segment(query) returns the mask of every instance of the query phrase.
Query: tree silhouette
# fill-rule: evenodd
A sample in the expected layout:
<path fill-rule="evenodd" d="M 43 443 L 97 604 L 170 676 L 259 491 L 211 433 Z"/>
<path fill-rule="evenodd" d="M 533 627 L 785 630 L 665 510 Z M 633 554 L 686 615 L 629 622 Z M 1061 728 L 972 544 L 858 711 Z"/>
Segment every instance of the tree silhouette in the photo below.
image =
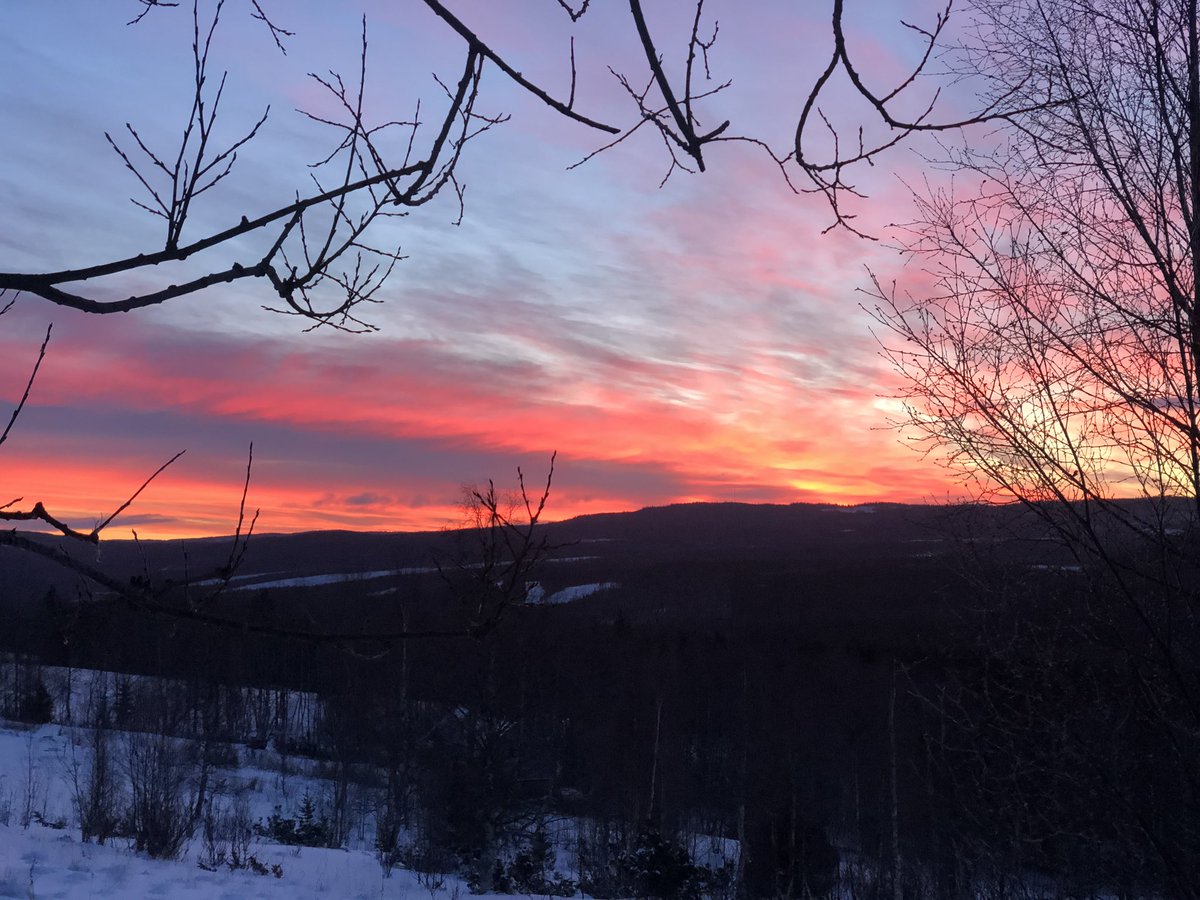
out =
<path fill-rule="evenodd" d="M 1193 739 L 1200 721 L 1197 530 L 1200 520 L 1200 238 L 1200 24 L 1195 0 L 1128 3 L 1088 0 L 1048 3 L 980 0 L 974 30 L 964 42 L 959 73 L 983 85 L 984 97 L 1040 107 L 1010 117 L 1011 127 L 976 144 L 945 148 L 943 163 L 955 172 L 951 183 L 917 191 L 917 218 L 907 229 L 903 249 L 925 267 L 924 286 L 907 292 L 876 278 L 871 293 L 885 351 L 904 379 L 905 425 L 987 499 L 1021 502 L 1068 555 L 1061 564 L 1078 575 L 1070 589 L 1043 593 L 1044 610 L 1010 609 L 1018 644 L 991 631 L 991 670 L 953 710 L 977 742 L 1002 737 L 1010 748 L 1006 765 L 1029 776 L 1004 783 L 1014 810 L 1037 797 L 1048 818 L 1036 826 L 1069 847 L 1068 834 L 1083 814 L 1077 797 L 1091 796 L 1091 825 L 1078 838 L 1155 873 L 1172 896 L 1195 896 L 1197 824 L 1171 802 L 1153 815 L 1171 824 L 1164 835 L 1146 816 L 1133 786 L 1147 778 L 1159 798 L 1195 798 L 1200 779 Z M 1100 753 L 1084 736 L 1107 721 L 1112 742 Z M 1149 745 L 1162 750 L 1149 764 L 1137 748 Z M 992 791 L 1000 768 L 984 766 Z M 987 708 L 1001 713 L 983 727 Z"/>

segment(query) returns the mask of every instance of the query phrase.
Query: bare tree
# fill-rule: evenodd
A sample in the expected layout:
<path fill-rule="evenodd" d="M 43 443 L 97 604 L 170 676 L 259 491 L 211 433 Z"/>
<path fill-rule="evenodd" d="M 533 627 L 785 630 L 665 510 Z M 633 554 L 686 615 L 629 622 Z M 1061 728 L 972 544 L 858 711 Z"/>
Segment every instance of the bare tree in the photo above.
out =
<path fill-rule="evenodd" d="M 908 227 L 905 253 L 924 264 L 929 289 L 913 294 L 874 280 L 875 315 L 895 339 L 884 336 L 885 351 L 905 379 L 905 419 L 930 451 L 940 453 L 985 496 L 1022 501 L 1062 537 L 1083 562 L 1126 588 L 1141 579 L 1165 589 L 1190 588 L 1192 571 L 1188 545 L 1200 506 L 1200 324 L 1197 290 L 1200 245 L 1195 216 L 1200 193 L 1200 64 L 1195 2 L 1113 3 L 1094 0 L 1053 4 L 989 1 L 979 3 L 974 73 L 1007 97 L 1012 91 L 1014 57 L 1023 95 L 1048 97 L 1051 103 L 1025 116 L 988 148 L 948 148 L 946 161 L 957 173 L 952 186 L 917 195 L 919 218 Z M 1152 538 L 1155 566 L 1118 549 L 1121 539 Z M 1026 76 L 1031 56 L 1039 71 L 1035 80 Z M 1145 501 L 1135 505 L 1113 502 L 1131 496 Z M 1149 620 L 1146 633 L 1162 637 Z"/>
<path fill-rule="evenodd" d="M 184 743 L 159 732 L 141 733 L 129 732 L 124 737 L 124 761 L 130 796 L 129 823 L 137 850 L 157 858 L 171 859 L 176 857 L 193 831 L 194 823 L 190 814 L 191 800 L 187 795 L 187 783 L 193 766 Z"/>
<path fill-rule="evenodd" d="M 101 844 L 118 832 L 124 804 L 121 787 L 114 761 L 114 740 L 111 730 L 107 677 L 99 673 L 91 679 L 86 702 L 84 720 L 88 730 L 72 738 L 64 763 L 78 818 L 82 841 L 94 839 Z"/>
<path fill-rule="evenodd" d="M 1106 825 L 1173 896 L 1195 896 L 1197 823 L 1166 798 L 1200 797 L 1195 738 L 1200 722 L 1197 539 L 1200 522 L 1200 298 L 1200 25 L 1196 0 L 978 0 L 958 72 L 983 86 L 984 98 L 1018 107 L 1005 128 L 973 145 L 945 147 L 936 162 L 952 172 L 950 183 L 917 190 L 917 218 L 907 228 L 901 249 L 923 269 L 922 287 L 906 292 L 875 277 L 872 294 L 886 354 L 904 378 L 904 422 L 926 450 L 944 458 L 984 499 L 1021 502 L 1070 555 L 1062 564 L 1080 572 L 1073 589 L 1044 599 L 1070 615 L 1052 617 L 1054 631 L 1035 629 L 1027 616 L 1019 649 L 993 647 L 994 678 L 957 709 L 1001 711 L 991 739 L 1007 733 L 1013 752 L 1028 752 L 1033 734 L 1055 735 L 1062 757 L 1020 758 L 1027 772 L 1053 773 L 1057 790 L 1088 788 L 1114 821 Z M 1151 741 L 1164 752 L 1152 763 L 1166 834 L 1133 792 L 1137 741 Z M 1111 723 L 1115 750 L 1089 747 L 1086 726 Z M 1060 696 L 1064 685 L 1074 685 L 1074 708 Z M 1064 648 L 1073 641 L 1091 649 L 1072 654 Z M 1062 818 L 1044 827 L 1070 829 Z M 1027 779 L 1022 797 L 1037 793 Z"/>
<path fill-rule="evenodd" d="M 531 495 L 521 468 L 517 469 L 518 485 L 514 493 L 499 491 L 491 479 L 486 487 L 464 486 L 463 506 L 467 544 L 461 557 L 452 564 L 438 563 L 442 576 L 450 583 L 461 602 L 468 632 L 475 637 L 482 637 L 494 629 L 513 605 L 525 601 L 531 576 L 550 548 L 538 527 L 550 495 L 556 457 L 555 453 L 551 458 L 544 487 L 538 495 Z"/>

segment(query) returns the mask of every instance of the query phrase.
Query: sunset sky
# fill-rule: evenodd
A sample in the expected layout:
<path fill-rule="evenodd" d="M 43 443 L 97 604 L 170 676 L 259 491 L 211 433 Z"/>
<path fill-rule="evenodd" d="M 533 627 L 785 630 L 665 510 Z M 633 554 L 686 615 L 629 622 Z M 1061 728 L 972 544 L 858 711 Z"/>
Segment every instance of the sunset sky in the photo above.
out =
<path fill-rule="evenodd" d="M 914 285 L 920 280 L 887 245 L 887 224 L 906 216 L 907 183 L 922 177 L 920 158 L 902 149 L 862 176 L 861 224 L 884 239 L 873 244 L 840 231 L 822 236 L 831 214 L 818 197 L 792 194 L 763 152 L 744 144 L 711 148 L 706 174 L 676 173 L 659 189 L 668 161 L 659 138 L 647 130 L 571 172 L 566 168 L 605 142 L 603 135 L 563 119 L 518 91 L 495 68 L 485 74 L 481 108 L 513 118 L 468 147 L 458 173 L 467 187 L 463 224 L 449 195 L 381 228 L 374 238 L 407 254 L 366 316 L 380 331 L 352 336 L 267 312 L 269 285 L 252 280 L 123 316 L 91 317 L 26 296 L 0 322 L 0 413 L 7 422 L 50 322 L 54 337 L 24 415 L 0 454 L 0 502 L 22 496 L 85 528 L 109 514 L 150 472 L 181 449 L 187 451 L 108 532 L 110 537 L 226 534 L 234 528 L 248 446 L 255 444 L 250 506 L 261 508 L 260 531 L 433 528 L 456 522 L 463 483 L 513 484 L 518 464 L 537 483 L 558 451 L 551 518 L 693 500 L 772 502 L 942 499 L 956 491 L 952 476 L 918 453 L 888 424 L 897 388 L 859 305 L 867 268 Z M 169 153 L 190 103 L 190 6 L 156 10 L 131 28 L 139 3 L 4 3 L 0 20 L 0 272 L 35 272 L 90 264 L 161 248 L 161 224 L 128 202 L 139 188 L 103 138 L 131 122 L 148 141 Z M 356 3 L 274 3 L 267 7 L 296 35 L 281 56 L 245 0 L 229 0 L 211 64 L 230 73 L 219 129 L 234 137 L 271 104 L 269 121 L 229 179 L 196 210 L 192 237 L 276 207 L 307 188 L 308 165 L 328 152 L 330 137 L 294 112 L 323 103 L 307 71 L 356 73 L 360 18 Z M 713 76 L 735 80 L 707 114 L 786 150 L 808 87 L 824 65 L 830 48 L 826 3 L 745 3 L 709 1 L 706 15 L 721 22 Z M 644 82 L 645 62 L 632 53 L 628 8 L 603 0 L 575 28 L 552 0 L 485 3 L 461 0 L 448 4 L 531 78 L 562 96 L 569 90 L 568 39 L 577 34 L 580 111 L 623 124 L 635 113 L 606 66 Z M 432 110 L 442 98 L 430 72 L 452 82 L 461 68 L 462 42 L 418 2 L 361 3 L 369 32 L 368 105 L 379 120 L 408 117 L 418 96 Z M 854 35 L 865 72 L 882 84 L 903 70 L 919 48 L 898 21 L 933 13 L 921 4 L 862 2 Z M 113 298 L 169 277 L 151 272 L 88 289 Z M 685 48 L 687 20 L 657 22 L 664 48 Z M 825 105 L 846 117 L 866 116 L 834 89 Z"/>

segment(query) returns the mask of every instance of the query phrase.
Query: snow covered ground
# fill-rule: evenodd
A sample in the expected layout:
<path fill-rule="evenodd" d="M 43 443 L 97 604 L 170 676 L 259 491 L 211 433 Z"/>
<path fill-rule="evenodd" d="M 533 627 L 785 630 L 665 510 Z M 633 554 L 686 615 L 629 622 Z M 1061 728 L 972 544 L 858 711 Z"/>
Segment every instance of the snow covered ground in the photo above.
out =
<path fill-rule="evenodd" d="M 178 861 L 160 861 L 141 856 L 126 847 L 80 843 L 76 829 L 58 830 L 32 823 L 27 830 L 12 824 L 0 827 L 0 898 L 84 900 L 88 898 L 188 898 L 192 900 L 258 898 L 265 900 L 408 898 L 415 900 L 452 900 L 467 893 L 465 886 L 449 877 L 439 885 L 422 886 L 414 873 L 398 869 L 387 879 L 370 853 L 362 851 L 256 844 L 252 850 L 265 867 L 280 866 L 281 877 L 242 870 L 206 871 L 197 865 L 194 846 Z"/>
<path fill-rule="evenodd" d="M 192 838 L 179 860 L 159 861 L 133 852 L 127 839 L 114 839 L 104 846 L 81 842 L 68 780 L 73 729 L 57 725 L 29 728 L 0 721 L 0 898 L 83 900 L 87 898 L 159 898 L 299 900 L 310 898 L 411 898 L 415 900 L 454 900 L 468 893 L 465 884 L 452 876 L 432 878 L 397 868 L 387 878 L 364 840 L 348 850 L 285 846 L 255 836 L 249 850 L 267 874 L 257 874 L 249 869 L 209 871 L 199 865 L 205 853 L 200 838 Z M 254 817 L 270 813 L 278 805 L 288 814 L 304 791 L 319 793 L 319 779 L 295 774 L 284 780 L 280 772 L 248 766 L 223 774 L 228 792 L 238 791 L 247 796 Z M 21 820 L 33 814 L 27 827 Z"/>
<path fill-rule="evenodd" d="M 464 880 L 452 875 L 424 875 L 397 867 L 385 873 L 375 851 L 376 817 L 380 800 L 379 772 L 360 771 L 337 783 L 338 768 L 328 760 L 298 755 L 298 748 L 319 743 L 317 697 L 305 693 L 249 688 L 242 690 L 243 718 L 237 719 L 244 742 L 209 744 L 203 756 L 197 740 L 109 727 L 100 733 L 79 722 L 93 722 L 91 710 L 101 701 L 110 712 L 104 719 L 132 729 L 147 727 L 139 707 L 161 703 L 180 685 L 163 678 L 44 666 L 36 677 L 49 688 L 54 723 L 34 726 L 0 718 L 0 900 L 7 898 L 298 898 L 410 898 L 414 900 L 458 900 L 471 894 Z M 122 819 L 114 828 L 127 835 L 134 830 L 132 785 L 175 779 L 174 799 L 154 808 L 202 810 L 177 859 L 160 860 L 135 851 L 132 837 L 112 837 L 103 845 L 81 839 L 79 804 L 87 805 L 89 778 L 103 746 L 115 792 L 105 808 Z M 569 890 L 584 880 L 579 845 L 594 823 L 560 815 L 528 822 L 526 838 L 541 834 L 550 855 L 543 872 L 548 884 Z M 716 871 L 736 864 L 737 842 L 695 834 L 682 839 L 692 860 Z M 331 841 L 300 837 L 305 821 L 327 829 L 336 819 L 343 849 L 295 845 Z M 616 586 L 610 582 L 565 588 L 570 600 Z M 285 716 L 289 741 L 282 741 L 259 719 L 275 719 Z M 499 851 L 508 865 L 515 865 L 513 845 Z M 403 834 L 399 842 L 406 847 L 412 835 Z"/>
<path fill-rule="evenodd" d="M 241 584 L 231 589 L 241 591 L 321 586 L 344 583 L 376 580 L 391 576 L 437 573 L 438 568 L 431 566 L 359 572 L 339 573 L 292 577 Z"/>
<path fill-rule="evenodd" d="M 617 582 L 602 582 L 571 586 L 552 593 L 541 602 L 550 605 L 572 602 L 602 591 L 619 587 Z"/>

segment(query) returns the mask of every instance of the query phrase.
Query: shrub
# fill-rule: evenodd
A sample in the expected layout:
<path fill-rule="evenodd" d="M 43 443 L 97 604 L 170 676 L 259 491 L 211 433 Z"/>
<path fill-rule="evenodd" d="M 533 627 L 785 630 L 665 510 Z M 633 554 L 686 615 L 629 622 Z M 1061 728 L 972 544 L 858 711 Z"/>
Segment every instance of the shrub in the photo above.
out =
<path fill-rule="evenodd" d="M 90 759 L 88 765 L 72 765 L 74 797 L 79 817 L 82 841 L 94 840 L 103 845 L 107 839 L 117 834 L 120 826 L 122 797 L 111 757 L 111 744 L 109 732 L 104 727 L 95 727 L 89 732 L 88 748 Z"/>
<path fill-rule="evenodd" d="M 259 834 L 278 843 L 295 846 L 329 847 L 334 846 L 332 829 L 328 819 L 318 813 L 315 802 L 310 793 L 306 791 L 303 797 L 296 817 L 292 818 L 283 817 L 277 809 L 267 820 L 265 824 L 261 822 L 255 827 Z"/>
<path fill-rule="evenodd" d="M 780 804 L 777 808 L 761 812 L 748 823 L 742 891 L 749 897 L 823 897 L 835 886 L 839 869 L 839 854 L 827 839 L 824 829 L 796 814 L 793 808 Z"/>
<path fill-rule="evenodd" d="M 581 847 L 581 890 L 596 897 L 632 896 L 662 900 L 699 897 L 711 881 L 719 878 L 720 873 L 713 873 L 694 864 L 687 850 L 674 839 L 664 836 L 654 826 L 646 825 L 638 832 L 631 844 L 625 845 L 611 838 L 605 846 Z"/>
<path fill-rule="evenodd" d="M 9 717 L 19 721 L 34 724 L 45 724 L 53 721 L 54 701 L 40 674 L 24 682 L 21 692 L 16 699 L 15 707 L 9 710 Z"/>
<path fill-rule="evenodd" d="M 236 746 L 229 743 L 212 742 L 205 749 L 205 759 L 208 765 L 228 769 L 237 769 L 242 763 Z"/>
<path fill-rule="evenodd" d="M 618 857 L 617 864 L 624 881 L 638 897 L 663 898 L 684 898 L 697 896 L 700 883 L 700 873 L 686 849 L 674 840 L 664 836 L 653 826 L 641 829 L 631 849 Z"/>
<path fill-rule="evenodd" d="M 137 850 L 156 858 L 174 859 L 192 832 L 191 810 L 184 791 L 190 769 L 179 742 L 160 734 L 135 733 L 126 736 L 126 767 L 130 788 L 129 824 Z"/>
<path fill-rule="evenodd" d="M 249 850 L 253 833 L 248 803 L 244 797 L 239 797 L 231 804 L 219 805 L 215 798 L 206 804 L 202 821 L 202 854 L 197 864 L 210 872 L 226 866 L 232 871 L 250 868 L 254 859 Z"/>
<path fill-rule="evenodd" d="M 498 859 L 493 877 L 493 890 L 499 893 L 515 893 L 545 896 L 573 896 L 577 887 L 575 882 L 553 870 L 553 850 L 543 825 L 539 824 L 528 838 L 526 844 L 505 868 Z"/>

